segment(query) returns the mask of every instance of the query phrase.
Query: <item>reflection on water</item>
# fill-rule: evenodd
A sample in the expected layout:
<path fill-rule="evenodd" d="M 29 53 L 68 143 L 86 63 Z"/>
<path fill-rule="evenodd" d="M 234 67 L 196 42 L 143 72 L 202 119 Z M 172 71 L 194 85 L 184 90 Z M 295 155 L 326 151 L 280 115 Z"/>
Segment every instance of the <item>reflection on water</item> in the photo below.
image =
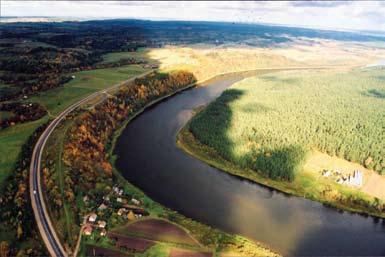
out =
<path fill-rule="evenodd" d="M 385 224 L 384 220 L 339 211 L 308 200 L 287 195 L 265 187 L 232 176 L 207 165 L 187 155 L 175 146 L 176 133 L 190 118 L 194 108 L 212 101 L 226 88 L 241 78 L 231 76 L 211 81 L 209 87 L 198 87 L 181 93 L 155 106 L 131 122 L 123 132 L 117 143 L 115 152 L 119 157 L 116 164 L 126 178 L 157 201 L 194 219 L 232 233 L 238 233 L 266 244 L 286 255 L 385 255 Z"/>

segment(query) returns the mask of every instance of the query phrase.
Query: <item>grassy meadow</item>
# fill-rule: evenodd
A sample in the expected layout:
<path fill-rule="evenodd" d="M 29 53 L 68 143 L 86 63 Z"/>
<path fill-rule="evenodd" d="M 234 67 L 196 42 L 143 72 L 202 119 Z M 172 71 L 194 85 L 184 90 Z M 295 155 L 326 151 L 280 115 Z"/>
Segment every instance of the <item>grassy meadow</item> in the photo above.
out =
<path fill-rule="evenodd" d="M 385 88 L 384 70 L 357 70 L 349 72 L 325 71 L 312 71 L 289 71 L 249 78 L 237 83 L 227 90 L 215 101 L 194 117 L 179 138 L 182 139 L 182 147 L 202 159 L 212 159 L 213 165 L 218 166 L 219 162 L 225 161 L 227 167 L 218 167 L 227 170 L 231 167 L 232 173 L 300 195 L 307 195 L 314 199 L 322 198 L 330 200 L 343 196 L 354 202 L 358 199 L 377 204 L 376 198 L 383 196 L 383 190 L 371 194 L 371 189 L 358 190 L 332 182 L 320 175 L 321 167 L 329 168 L 316 162 L 315 154 L 323 153 L 327 157 L 322 159 L 332 162 L 328 158 L 348 159 L 349 163 L 355 163 L 364 170 L 365 176 L 375 172 L 385 175 L 385 101 L 381 94 Z M 339 161 L 339 168 L 353 173 L 352 167 Z M 384 185 L 384 180 L 380 177 L 379 183 Z M 310 170 L 316 168 L 320 170 Z"/>
<path fill-rule="evenodd" d="M 84 71 L 73 73 L 76 78 L 60 87 L 36 94 L 23 101 L 30 102 L 37 102 L 43 105 L 48 111 L 48 116 L 36 121 L 16 125 L 0 131 L 0 190 L 3 183 L 10 174 L 21 150 L 22 146 L 37 127 L 45 122 L 49 117 L 53 117 L 57 115 L 67 107 L 88 95 L 126 80 L 149 70 L 137 65 L 129 65 L 120 67 Z M 125 56 L 127 53 L 117 53 L 121 56 Z"/>

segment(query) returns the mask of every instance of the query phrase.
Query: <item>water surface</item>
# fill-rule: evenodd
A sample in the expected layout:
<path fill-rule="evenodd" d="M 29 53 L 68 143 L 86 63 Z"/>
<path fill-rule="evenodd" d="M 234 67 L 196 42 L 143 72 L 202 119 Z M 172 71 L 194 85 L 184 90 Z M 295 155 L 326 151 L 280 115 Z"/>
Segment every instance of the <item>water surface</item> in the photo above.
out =
<path fill-rule="evenodd" d="M 339 211 L 305 199 L 284 194 L 257 184 L 240 179 L 218 170 L 186 154 L 175 146 L 177 132 L 191 118 L 193 109 L 201 105 L 206 104 L 218 97 L 224 89 L 241 79 L 239 75 L 223 76 L 210 82 L 210 86 L 190 89 L 176 95 L 152 107 L 129 123 L 118 140 L 115 151 L 118 156 L 116 165 L 126 179 L 143 190 L 149 196 L 160 203 L 189 217 L 231 233 L 236 233 L 264 243 L 285 255 L 305 255 L 318 256 L 322 255 L 345 256 L 385 256 L 385 220 Z"/>

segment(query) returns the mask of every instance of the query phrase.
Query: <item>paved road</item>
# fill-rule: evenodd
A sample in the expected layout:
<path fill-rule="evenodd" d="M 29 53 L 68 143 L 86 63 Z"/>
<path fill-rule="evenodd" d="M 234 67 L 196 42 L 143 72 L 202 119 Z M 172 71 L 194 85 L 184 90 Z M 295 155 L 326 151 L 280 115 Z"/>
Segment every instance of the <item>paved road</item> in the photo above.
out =
<path fill-rule="evenodd" d="M 142 77 L 153 71 L 149 71 L 118 84 L 111 87 L 94 93 L 67 108 L 54 119 L 47 127 L 38 140 L 33 150 L 30 167 L 30 194 L 32 207 L 40 234 L 51 256 L 57 256 L 64 257 L 68 256 L 62 245 L 52 224 L 44 199 L 43 191 L 42 191 L 40 174 L 41 168 L 41 159 L 44 147 L 50 135 L 57 126 L 67 115 L 78 107 L 86 103 L 92 99 L 106 93 L 106 91 L 118 87 L 135 79 L 135 78 Z"/>

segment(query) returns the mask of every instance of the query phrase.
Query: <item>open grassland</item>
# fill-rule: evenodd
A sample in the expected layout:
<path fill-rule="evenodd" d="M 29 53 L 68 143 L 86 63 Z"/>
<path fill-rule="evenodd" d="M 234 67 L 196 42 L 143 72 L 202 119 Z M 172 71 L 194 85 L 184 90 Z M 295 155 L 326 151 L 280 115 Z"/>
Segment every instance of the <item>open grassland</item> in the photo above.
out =
<path fill-rule="evenodd" d="M 9 118 L 13 116 L 13 113 L 12 112 L 4 111 L 0 111 L 0 122 L 2 119 L 6 119 Z"/>
<path fill-rule="evenodd" d="M 278 48 L 253 48 L 241 46 L 221 46 L 205 45 L 186 47 L 171 47 L 148 49 L 140 49 L 136 52 L 117 52 L 104 55 L 102 63 L 111 63 L 127 58 L 134 58 L 160 65 L 160 69 L 164 71 L 182 69 L 192 72 L 198 80 L 203 80 L 222 73 L 232 72 L 262 68 L 271 68 L 305 66 L 334 65 L 365 65 L 385 55 L 384 50 L 371 47 L 321 40 L 323 41 L 311 42 L 299 41 L 289 45 L 283 45 Z M 120 67 L 85 71 L 74 73 L 75 78 L 61 87 L 40 93 L 24 101 L 29 102 L 38 102 L 47 108 L 49 116 L 55 116 L 71 104 L 91 93 L 107 87 L 148 70 L 139 65 L 129 65 Z M 9 153 L 0 159 L 0 185 L 8 177 L 15 162 L 21 146 L 32 132 L 30 125 L 17 125 L 13 128 L 0 131 L 0 153 Z M 325 53 L 333 50 L 333 54 L 325 58 Z M 11 140 L 12 136 L 17 138 L 17 143 Z M 4 143 L 11 143 L 10 148 Z M 12 135 L 13 131 L 17 134 Z"/>
<path fill-rule="evenodd" d="M 48 120 L 46 116 L 45 118 L 35 121 L 17 125 L 4 130 L 0 131 L 0 192 L 4 185 L 3 183 L 10 174 L 12 170 L 21 151 L 23 145 L 26 141 L 33 133 L 37 128 Z"/>
<path fill-rule="evenodd" d="M 349 42 L 340 42 L 331 40 L 311 39 L 297 39 L 289 43 L 274 44 L 267 47 L 250 47 L 240 44 L 227 44 L 219 46 L 207 45 L 194 45 L 183 47 L 175 47 L 171 46 L 163 48 L 149 49 L 147 54 L 152 60 L 157 60 L 161 69 L 165 70 L 180 69 L 184 69 L 193 73 L 199 81 L 204 80 L 218 74 L 263 68 L 302 67 L 338 66 L 348 68 L 354 66 L 363 66 L 385 58 L 385 49 Z"/>
<path fill-rule="evenodd" d="M 79 72 L 74 74 L 75 78 L 62 87 L 56 88 L 39 94 L 29 99 L 30 102 L 38 102 L 45 106 L 51 115 L 56 115 L 62 111 L 62 110 L 93 92 L 107 88 L 113 85 L 145 72 L 147 70 L 138 65 L 133 65 L 129 66 L 125 66 L 117 68 L 99 69 Z"/>
<path fill-rule="evenodd" d="M 148 57 L 149 50 L 145 48 L 140 48 L 135 52 L 114 52 L 103 55 L 103 61 L 100 63 L 112 63 L 117 62 L 123 59 L 132 58 L 139 60 L 146 61 L 147 63 L 151 63 L 156 64 L 157 61 L 152 59 Z"/>
<path fill-rule="evenodd" d="M 347 208 L 359 210 L 359 206 L 372 206 L 367 211 L 381 216 L 384 198 L 385 179 L 373 171 L 385 173 L 385 99 L 369 93 L 375 90 L 382 91 L 385 87 L 382 71 L 359 70 L 354 72 L 308 71 L 290 71 L 250 78 L 236 84 L 222 94 L 218 99 L 197 115 L 179 137 L 179 144 L 191 153 L 202 159 L 233 173 L 274 187 L 284 191 L 338 205 L 343 205 Z M 363 187 L 356 188 L 340 185 L 330 178 L 323 177 L 320 173 L 324 169 L 339 170 L 346 174 L 352 173 L 356 168 L 364 172 Z"/>
<path fill-rule="evenodd" d="M 61 87 L 57 88 L 37 94 L 24 101 L 29 102 L 37 102 L 43 105 L 48 111 L 48 115 L 52 117 L 58 114 L 72 104 L 90 94 L 126 80 L 149 70 L 137 65 L 131 65 L 115 68 L 101 69 L 85 71 L 74 73 L 75 78 Z M 22 146 L 37 127 L 47 121 L 48 116 L 36 121 L 16 125 L 0 131 L 0 190 L 3 182 L 10 174 L 21 150 Z"/>

